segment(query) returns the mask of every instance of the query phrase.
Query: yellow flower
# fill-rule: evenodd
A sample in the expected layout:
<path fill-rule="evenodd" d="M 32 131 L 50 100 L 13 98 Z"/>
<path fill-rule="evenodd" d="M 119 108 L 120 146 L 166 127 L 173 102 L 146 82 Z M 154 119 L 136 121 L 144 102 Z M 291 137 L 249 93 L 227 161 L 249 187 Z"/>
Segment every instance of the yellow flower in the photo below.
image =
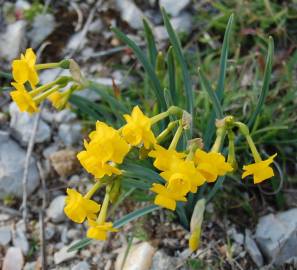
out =
<path fill-rule="evenodd" d="M 81 223 L 88 217 L 89 218 L 94 218 L 96 217 L 96 213 L 100 211 L 100 205 L 95 202 L 92 200 L 84 198 L 80 193 L 73 189 L 68 188 L 67 191 L 67 195 L 65 202 L 66 204 L 64 208 L 64 211 L 68 218 L 74 221 L 74 222 Z"/>
<path fill-rule="evenodd" d="M 222 154 L 215 152 L 210 152 L 208 153 L 200 149 L 196 150 L 194 159 L 198 170 L 205 178 L 207 182 L 212 182 L 216 181 L 217 177 L 225 175 L 227 172 L 231 172 L 233 170 L 231 165 L 227 162 L 225 162 L 225 158 Z"/>
<path fill-rule="evenodd" d="M 122 129 L 122 134 L 125 140 L 130 144 L 134 146 L 137 146 L 143 143 L 144 147 L 147 149 L 149 148 L 156 143 L 156 140 L 154 135 L 151 129 L 151 121 L 149 117 L 145 116 L 138 106 L 135 106 L 132 111 L 131 115 L 124 115 L 124 117 L 127 123 Z"/>
<path fill-rule="evenodd" d="M 28 48 L 25 53 L 25 55 L 21 54 L 21 59 L 15 60 L 13 61 L 12 66 L 12 72 L 14 80 L 18 83 L 23 84 L 28 81 L 33 89 L 38 84 L 39 80 L 37 72 L 35 68 L 36 58 L 36 56 L 32 48 Z"/>
<path fill-rule="evenodd" d="M 114 163 L 117 164 L 121 164 L 124 158 L 130 149 L 129 145 L 125 141 L 119 134 L 119 132 L 111 127 L 102 122 L 97 121 L 96 126 L 96 130 L 89 134 L 90 140 L 88 144 L 85 140 L 84 145 L 86 150 L 79 153 L 77 156 L 79 160 L 82 165 L 89 173 L 93 174 L 96 178 L 100 178 L 106 175 L 116 174 L 120 174 L 122 172 L 120 170 L 114 167 Z"/>
<path fill-rule="evenodd" d="M 49 100 L 50 100 L 53 106 L 54 107 L 59 110 L 63 109 L 65 107 L 71 93 L 71 92 L 72 91 L 68 90 L 64 92 L 60 92 L 58 91 L 53 93 L 46 98 Z"/>
<path fill-rule="evenodd" d="M 15 88 L 16 90 L 10 92 L 11 97 L 13 100 L 17 105 L 21 112 L 25 112 L 32 113 L 39 111 L 38 110 L 37 106 L 32 97 L 29 93 L 25 88 L 23 84 L 14 82 L 12 83 L 11 83 Z"/>
<path fill-rule="evenodd" d="M 265 180 L 270 178 L 275 175 L 274 174 L 273 169 L 269 166 L 272 162 L 273 164 L 273 160 L 277 155 L 278 154 L 273 154 L 275 155 L 271 156 L 267 159 L 262 161 L 256 162 L 252 164 L 243 166 L 243 170 L 245 170 L 246 171 L 242 174 L 242 178 L 244 178 L 249 175 L 253 175 L 254 182 L 255 184 L 260 183 Z"/>
<path fill-rule="evenodd" d="M 111 222 L 104 222 L 103 224 L 99 224 L 94 220 L 89 219 L 88 222 L 90 227 L 89 228 L 87 232 L 87 237 L 90 238 L 98 240 L 106 240 L 108 231 L 109 232 L 117 232 L 118 230 L 114 228 L 113 227 L 113 223 Z"/>
<path fill-rule="evenodd" d="M 168 188 L 160 184 L 154 183 L 151 188 L 150 190 L 156 193 L 158 193 L 157 194 L 154 201 L 155 204 L 166 208 L 174 211 L 176 208 L 176 201 L 187 201 L 187 200 L 184 196 L 184 194 L 181 194 L 179 190 L 177 190 L 178 185 L 172 185 L 168 187 Z M 173 184 L 175 183 L 175 179 L 172 183 Z"/>
<path fill-rule="evenodd" d="M 173 150 L 168 150 L 158 145 L 155 145 L 155 150 L 151 151 L 149 154 L 149 156 L 155 158 L 154 164 L 155 165 L 153 166 L 162 171 L 170 170 L 171 169 L 173 164 L 183 159 L 186 155 L 183 153 L 178 153 L 177 151 Z"/>
<path fill-rule="evenodd" d="M 205 178 L 195 167 L 194 162 L 186 160 L 178 160 L 174 162 L 173 163 L 171 169 L 171 170 L 166 171 L 159 174 L 167 181 L 169 187 L 175 184 L 177 191 L 178 189 L 181 194 L 185 194 L 184 195 L 190 191 L 194 193 L 198 192 L 197 191 L 197 187 L 203 185 L 205 182 Z"/>

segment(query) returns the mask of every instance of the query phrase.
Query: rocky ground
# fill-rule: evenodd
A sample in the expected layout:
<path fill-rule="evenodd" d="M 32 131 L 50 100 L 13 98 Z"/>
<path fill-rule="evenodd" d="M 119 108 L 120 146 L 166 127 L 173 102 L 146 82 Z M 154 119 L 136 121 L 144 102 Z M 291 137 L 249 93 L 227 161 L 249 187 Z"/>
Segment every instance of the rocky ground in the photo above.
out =
<path fill-rule="evenodd" d="M 41 269 L 43 259 L 50 269 L 62 269 L 85 270 L 89 269 L 116 270 L 218 269 L 297 269 L 297 207 L 277 214 L 271 207 L 260 217 L 257 225 L 243 230 L 233 220 L 223 219 L 214 211 L 212 203 L 208 205 L 206 212 L 210 218 L 203 225 L 203 234 L 199 250 L 192 255 L 188 249 L 188 232 L 175 222 L 171 214 L 166 211 L 156 212 L 129 225 L 105 242 L 94 242 L 83 250 L 72 252 L 67 251 L 72 244 L 84 237 L 86 228 L 67 219 L 63 212 L 66 187 L 74 187 L 83 193 L 91 184 L 90 179 L 77 163 L 76 154 L 82 147 L 82 139 L 87 132 L 85 123 L 72 111 L 68 109 L 56 112 L 46 104 L 42 110 L 35 135 L 33 152 L 28 158 L 26 153 L 37 116 L 32 116 L 19 112 L 15 104 L 11 103 L 7 92 L 0 92 L 0 194 L 1 201 L 0 212 L 0 264 L 4 270 L 32 269 Z M 115 64 L 122 65 L 134 59 L 127 47 L 122 46 L 109 30 L 108 25 L 118 25 L 141 45 L 142 41 L 142 15 L 147 16 L 154 25 L 154 30 L 159 46 L 165 46 L 168 38 L 157 7 L 157 1 L 152 0 L 143 2 L 126 0 L 104 1 L 46 1 L 47 5 L 33 6 L 28 2 L 22 0 L 16 2 L 0 1 L 2 17 L 0 23 L 0 51 L 1 69 L 8 71 L 10 67 L 10 61 L 18 56 L 27 47 L 31 46 L 37 50 L 42 61 L 56 61 L 65 57 L 73 57 L 78 61 L 87 76 L 105 85 L 112 85 L 112 78 L 122 87 L 136 78 L 127 78 L 123 70 L 114 68 Z M 176 31 L 190 33 L 195 26 L 192 22 L 193 14 L 197 6 L 188 0 L 179 0 L 176 5 L 172 5 L 169 0 L 160 0 L 171 15 L 172 23 Z M 22 180 L 26 161 L 28 161 L 28 219 L 25 225 L 22 218 L 21 203 L 23 196 Z M 129 200 L 116 212 L 119 217 L 135 208 L 140 207 L 142 203 Z M 50 81 L 60 72 L 52 70 L 40 73 L 42 82 Z M 84 96 L 93 100 L 99 98 L 87 92 Z M 1 78 L 1 87 L 5 88 L 7 81 Z M 124 265 L 122 263 L 128 247 L 129 252 Z M 41 253 L 43 246 L 46 253 Z"/>

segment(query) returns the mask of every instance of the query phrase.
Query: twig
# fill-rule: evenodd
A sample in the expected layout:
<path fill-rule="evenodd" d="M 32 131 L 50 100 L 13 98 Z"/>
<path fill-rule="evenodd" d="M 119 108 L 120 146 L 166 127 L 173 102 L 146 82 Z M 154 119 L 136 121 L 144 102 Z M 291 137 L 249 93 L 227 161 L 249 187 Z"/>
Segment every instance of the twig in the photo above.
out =
<path fill-rule="evenodd" d="M 5 212 L 9 214 L 11 214 L 15 216 L 19 216 L 21 217 L 22 215 L 19 211 L 12 208 L 11 208 L 4 206 L 0 205 L 0 208 L 1 212 Z"/>
<path fill-rule="evenodd" d="M 43 105 L 41 103 L 40 110 L 36 115 L 36 119 L 35 117 L 32 131 L 28 145 L 27 150 L 24 166 L 24 170 L 22 182 L 23 188 L 23 198 L 22 205 L 21 210 L 22 208 L 22 214 L 25 228 L 25 232 L 26 230 L 28 210 L 27 205 L 27 196 L 28 198 L 27 191 L 27 185 L 29 168 L 30 160 L 33 151 L 35 140 L 35 139 L 40 119 L 41 112 Z"/>
<path fill-rule="evenodd" d="M 45 230 L 44 217 L 45 209 L 47 204 L 46 199 L 46 184 L 44 174 L 44 172 L 40 163 L 41 162 L 37 162 L 37 166 L 39 173 L 41 181 L 42 197 L 42 206 L 39 212 L 40 235 L 41 258 L 42 270 L 46 270 L 47 268 L 46 252 L 45 245 L 46 245 L 45 238 Z"/>

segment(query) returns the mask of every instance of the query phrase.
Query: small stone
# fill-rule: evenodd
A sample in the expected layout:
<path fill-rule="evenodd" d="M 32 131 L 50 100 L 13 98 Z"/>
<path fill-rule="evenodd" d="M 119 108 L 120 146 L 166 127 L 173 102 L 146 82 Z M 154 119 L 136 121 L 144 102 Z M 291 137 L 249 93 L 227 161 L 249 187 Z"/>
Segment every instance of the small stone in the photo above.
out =
<path fill-rule="evenodd" d="M 45 158 L 49 159 L 51 155 L 58 151 L 59 147 L 56 143 L 53 143 L 53 144 L 44 149 L 42 153 Z"/>
<path fill-rule="evenodd" d="M 88 31 L 89 29 L 89 32 L 96 34 L 102 33 L 101 32 L 103 28 L 103 24 L 101 19 L 99 18 L 95 20 L 90 24 Z"/>
<path fill-rule="evenodd" d="M 45 232 L 45 239 L 47 240 L 51 240 L 54 236 L 56 232 L 55 227 L 53 224 L 49 223 L 46 225 Z"/>
<path fill-rule="evenodd" d="M 241 245 L 243 245 L 244 241 L 244 235 L 240 233 L 237 232 L 235 228 L 230 228 L 232 229 L 228 230 L 227 234 L 228 232 L 228 234 L 231 238 L 232 239 L 238 244 Z"/>
<path fill-rule="evenodd" d="M 151 245 L 151 244 L 147 242 L 143 242 L 143 243 L 132 245 L 130 249 L 124 265 L 123 268 L 121 268 L 124 257 L 125 256 L 126 248 L 123 248 L 121 253 L 118 256 L 115 263 L 115 270 L 149 270 L 151 267 L 152 263 L 152 259 L 155 252 L 155 250 Z"/>
<path fill-rule="evenodd" d="M 29 251 L 30 246 L 25 233 L 25 227 L 23 222 L 21 219 L 16 225 L 15 231 L 13 231 L 13 244 L 15 247 L 19 247 L 24 255 L 27 255 Z"/>
<path fill-rule="evenodd" d="M 23 255 L 20 248 L 16 247 L 11 247 L 7 250 L 3 263 L 2 270 L 22 270 L 22 268 L 24 264 L 24 260 Z"/>
<path fill-rule="evenodd" d="M 190 2 L 190 0 L 181 0 L 173 2 L 172 0 L 160 0 L 160 2 L 159 2 L 161 7 L 165 7 L 163 8 L 167 11 L 166 12 L 173 16 L 177 16 Z"/>
<path fill-rule="evenodd" d="M 68 176 L 72 174 L 79 168 L 79 164 L 76 155 L 76 151 L 66 149 L 54 153 L 49 156 L 51 163 L 58 175 L 64 177 Z"/>
<path fill-rule="evenodd" d="M 143 15 L 142 11 L 140 10 L 132 0 L 116 0 L 116 4 L 121 14 L 121 18 L 129 24 L 129 26 L 130 26 L 135 29 L 142 29 L 143 25 L 142 23 Z"/>
<path fill-rule="evenodd" d="M 4 226 L 6 227 L 0 227 L 0 245 L 2 246 L 6 246 L 11 240 L 11 230 L 9 226 Z"/>
<path fill-rule="evenodd" d="M 70 229 L 68 230 L 67 231 L 67 238 L 71 240 L 74 240 L 79 239 L 80 235 L 81 237 L 81 232 L 78 230 L 74 229 Z"/>
<path fill-rule="evenodd" d="M 246 230 L 245 233 L 245 248 L 256 265 L 259 267 L 263 266 L 264 262 L 263 257 L 254 239 L 252 238 L 251 233 L 249 230 Z"/>
<path fill-rule="evenodd" d="M 84 262 L 80 262 L 72 267 L 72 270 L 89 270 L 90 268 L 89 264 L 87 262 L 83 261 Z"/>
<path fill-rule="evenodd" d="M 63 109 L 65 110 L 62 110 L 56 113 L 54 117 L 54 121 L 60 124 L 61 123 L 68 123 L 76 119 L 76 114 L 68 109 Z"/>
<path fill-rule="evenodd" d="M 54 223 L 58 223 L 63 221 L 67 218 L 66 217 L 64 213 L 65 200 L 66 196 L 62 195 L 61 195 L 57 197 L 50 203 L 48 210 L 47 208 L 47 215 Z"/>
<path fill-rule="evenodd" d="M 82 135 L 82 127 L 80 123 L 71 123 L 69 124 L 62 124 L 59 126 L 58 135 L 61 140 L 64 144 L 66 146 L 72 146 L 76 144 L 81 141 Z"/>
<path fill-rule="evenodd" d="M 161 250 L 159 250 L 154 254 L 151 268 L 149 269 L 152 270 L 163 270 L 174 269 L 177 267 L 178 263 L 178 262 L 177 258 L 171 257 L 169 256 Z"/>
<path fill-rule="evenodd" d="M 41 269 L 38 264 L 39 263 L 35 261 L 33 262 L 27 262 L 24 267 L 23 270 L 34 270 Z"/>
<path fill-rule="evenodd" d="M 20 112 L 17 106 L 14 102 L 12 102 L 9 107 L 9 111 L 11 118 L 10 122 L 10 126 L 12 130 L 12 134 L 23 146 L 27 145 L 30 139 L 32 132 L 32 128 L 34 124 L 36 116 L 37 115 L 31 115 L 28 113 L 24 112 Z M 35 138 L 35 142 L 37 143 L 41 143 L 49 140 L 51 135 L 51 130 L 49 126 L 41 119 L 39 121 L 38 127 Z"/>
<path fill-rule="evenodd" d="M 59 264 L 63 262 L 67 261 L 75 257 L 77 253 L 77 250 L 69 252 L 68 250 L 72 245 L 73 243 L 68 246 L 65 246 L 60 250 L 54 254 L 54 260 L 55 264 Z"/>

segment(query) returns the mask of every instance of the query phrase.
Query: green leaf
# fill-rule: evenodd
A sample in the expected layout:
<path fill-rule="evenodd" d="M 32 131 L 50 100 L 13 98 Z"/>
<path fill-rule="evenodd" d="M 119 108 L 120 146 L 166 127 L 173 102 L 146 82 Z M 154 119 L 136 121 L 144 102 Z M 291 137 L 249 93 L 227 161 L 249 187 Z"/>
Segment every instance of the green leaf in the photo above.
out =
<path fill-rule="evenodd" d="M 139 180 L 131 178 L 126 178 L 126 177 L 122 179 L 122 184 L 124 188 L 134 188 L 146 190 L 149 190 L 151 186 L 151 183 L 149 183 Z"/>
<path fill-rule="evenodd" d="M 216 93 L 212 88 L 209 81 L 208 81 L 203 72 L 200 68 L 198 71 L 201 85 L 203 89 L 207 92 L 210 98 L 213 105 L 214 110 L 216 115 L 216 118 L 221 119 L 223 118 L 223 111 L 219 100 Z"/>
<path fill-rule="evenodd" d="M 257 105 L 253 114 L 250 119 L 247 125 L 251 128 L 254 124 L 257 117 L 261 112 L 263 108 L 266 97 L 269 89 L 270 79 L 271 79 L 272 65 L 274 50 L 274 44 L 273 39 L 270 35 L 268 43 L 268 52 L 266 60 L 263 83 Z"/>
<path fill-rule="evenodd" d="M 171 24 L 167 14 L 164 8 L 162 7 L 161 6 L 161 10 L 163 17 L 164 23 L 168 33 L 169 37 L 169 38 L 178 61 L 181 67 L 182 71 L 184 85 L 185 89 L 186 98 L 186 102 L 187 106 L 186 109 L 193 117 L 193 94 L 190 75 L 189 72 L 182 50 L 181 46 L 180 41 Z"/>
<path fill-rule="evenodd" d="M 149 77 L 152 84 L 155 95 L 156 96 L 160 112 L 161 111 L 165 111 L 166 109 L 166 103 L 163 94 L 163 90 L 161 86 L 160 82 L 156 74 L 152 65 L 151 65 L 146 57 L 142 51 L 136 43 L 129 38 L 123 33 L 118 29 L 112 27 L 111 30 L 115 33 L 117 37 L 128 45 L 133 51 L 137 57 L 138 59 L 142 64 Z"/>
<path fill-rule="evenodd" d="M 147 44 L 148 56 L 149 59 L 151 64 L 153 67 L 154 68 L 156 64 L 156 60 L 157 54 L 158 53 L 155 40 L 149 23 L 145 17 L 143 20 L 144 31 Z"/>
<path fill-rule="evenodd" d="M 80 240 L 71 246 L 67 251 L 70 252 L 74 251 L 79 250 L 89 245 L 92 241 L 92 239 L 88 238 L 83 238 L 85 239 Z"/>
<path fill-rule="evenodd" d="M 179 105 L 178 103 L 176 87 L 175 68 L 175 63 L 174 56 L 173 47 L 171 46 L 168 51 L 167 58 L 168 71 L 169 89 L 171 97 L 171 99 L 174 105 Z"/>

